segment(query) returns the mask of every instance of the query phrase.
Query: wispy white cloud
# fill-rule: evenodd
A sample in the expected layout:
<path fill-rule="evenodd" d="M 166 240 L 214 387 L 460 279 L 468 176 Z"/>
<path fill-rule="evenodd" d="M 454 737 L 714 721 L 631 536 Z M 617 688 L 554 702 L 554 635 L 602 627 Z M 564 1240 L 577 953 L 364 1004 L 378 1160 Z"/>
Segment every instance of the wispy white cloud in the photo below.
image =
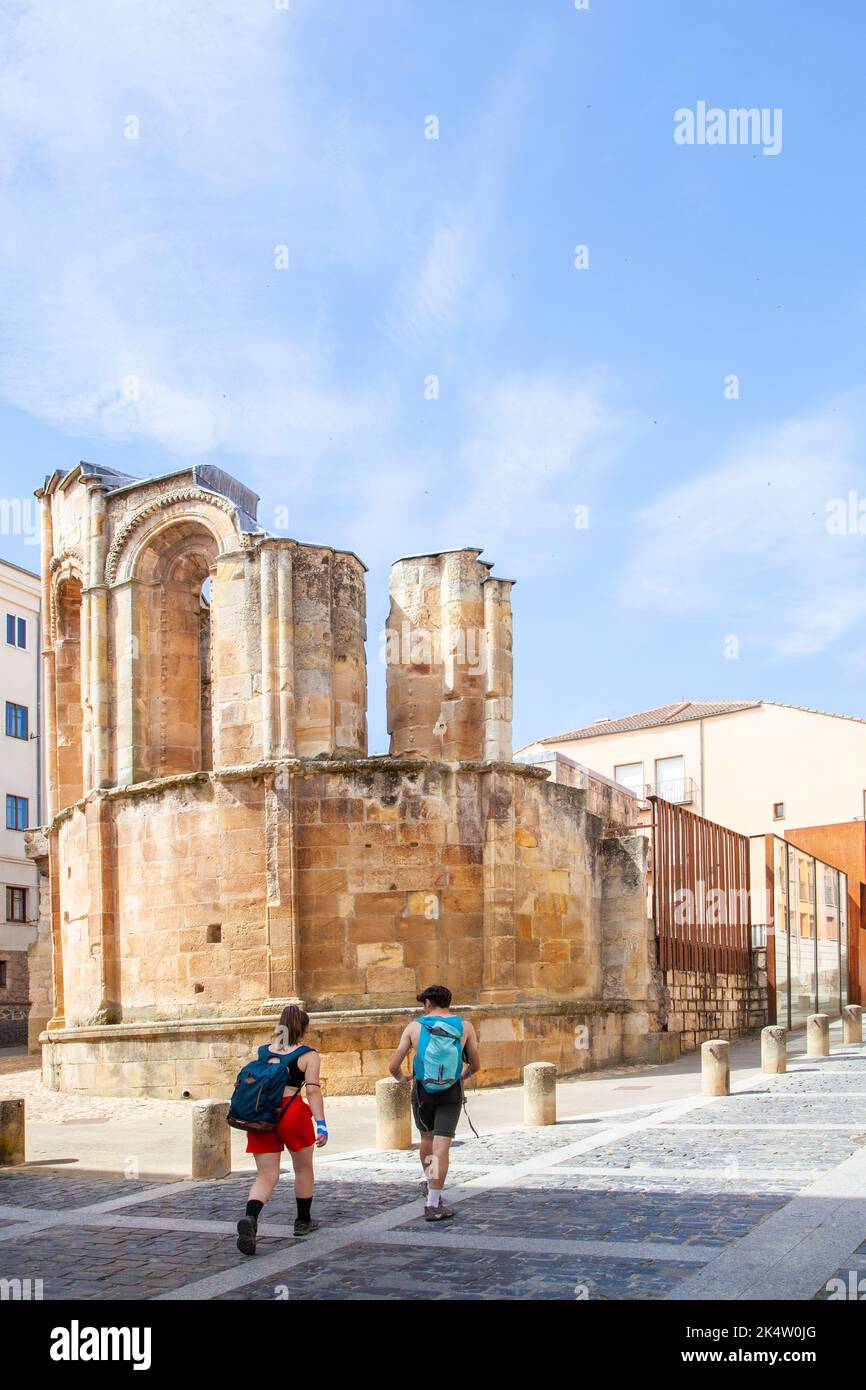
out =
<path fill-rule="evenodd" d="M 866 429 L 866 413 L 861 399 L 847 398 L 811 415 L 795 418 L 749 435 L 730 447 L 711 469 L 666 491 L 634 518 L 633 560 L 621 584 L 622 601 L 669 615 L 700 616 L 757 640 L 778 656 L 791 657 L 817 653 L 829 646 L 866 615 L 866 539 L 853 535 L 834 535 L 827 529 L 828 503 L 862 484 Z"/>
<path fill-rule="evenodd" d="M 15 404 L 67 431 L 116 440 L 142 437 L 181 454 L 217 449 L 271 458 L 302 450 L 307 462 L 381 423 L 390 399 L 380 382 L 359 375 L 346 390 L 338 385 L 331 340 L 308 286 L 318 270 L 329 276 L 367 247 L 384 255 L 374 183 L 363 178 L 364 120 L 320 88 L 295 40 L 295 14 L 269 5 L 237 6 L 233 0 L 141 0 L 126 6 L 111 0 L 83 0 L 75 6 L 45 6 L 37 0 L 16 0 L 0 14 L 0 190 L 4 203 L 0 255 L 5 268 L 0 336 L 0 391 Z M 291 270 L 274 269 L 275 246 L 290 245 Z M 127 139 L 130 117 L 138 122 L 138 139 Z"/>

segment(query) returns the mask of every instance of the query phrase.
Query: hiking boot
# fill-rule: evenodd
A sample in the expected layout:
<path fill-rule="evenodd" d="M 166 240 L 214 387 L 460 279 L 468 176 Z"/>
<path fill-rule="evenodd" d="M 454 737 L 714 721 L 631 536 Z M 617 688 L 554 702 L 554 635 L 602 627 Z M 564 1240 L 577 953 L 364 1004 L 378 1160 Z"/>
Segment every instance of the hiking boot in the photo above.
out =
<path fill-rule="evenodd" d="M 255 1218 L 246 1215 L 237 1222 L 238 1237 L 236 1246 L 242 1253 L 248 1256 L 254 1255 L 256 1251 L 257 1223 Z"/>
<path fill-rule="evenodd" d="M 440 1203 L 440 1206 L 425 1206 L 424 1215 L 425 1221 L 430 1222 L 434 1222 L 443 1221 L 452 1218 L 455 1214 L 453 1210 L 446 1207 Z"/>
<path fill-rule="evenodd" d="M 304 1220 L 298 1217 L 294 1223 L 293 1233 L 295 1237 L 306 1236 L 319 1228 L 320 1222 L 314 1219 Z"/>

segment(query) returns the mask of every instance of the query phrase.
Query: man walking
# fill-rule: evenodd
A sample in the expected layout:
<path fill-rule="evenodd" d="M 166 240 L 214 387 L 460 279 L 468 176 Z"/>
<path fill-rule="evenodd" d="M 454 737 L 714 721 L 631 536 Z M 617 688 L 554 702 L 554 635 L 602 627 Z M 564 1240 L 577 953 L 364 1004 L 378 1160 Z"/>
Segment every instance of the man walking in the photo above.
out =
<path fill-rule="evenodd" d="M 420 1156 L 426 1184 L 424 1216 L 428 1222 L 448 1220 L 455 1213 L 442 1204 L 442 1194 L 448 1170 L 450 1147 L 455 1134 L 463 1099 L 463 1081 L 481 1069 L 476 1032 L 472 1024 L 451 1012 L 452 991 L 441 985 L 431 985 L 416 997 L 425 1013 L 406 1027 L 389 1066 L 390 1073 L 396 1079 L 402 1079 L 402 1064 L 410 1049 L 414 1049 L 412 1103 L 414 1118 L 421 1136 Z"/>

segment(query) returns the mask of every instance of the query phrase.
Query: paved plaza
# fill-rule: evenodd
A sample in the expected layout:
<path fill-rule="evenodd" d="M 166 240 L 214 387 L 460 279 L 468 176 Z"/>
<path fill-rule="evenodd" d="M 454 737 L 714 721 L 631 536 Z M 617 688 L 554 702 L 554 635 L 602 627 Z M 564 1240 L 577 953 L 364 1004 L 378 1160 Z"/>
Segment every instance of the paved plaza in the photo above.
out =
<path fill-rule="evenodd" d="M 234 1228 L 249 1189 L 248 1172 L 219 1181 L 154 1182 L 48 1171 L 38 1164 L 0 1171 L 0 1279 L 40 1280 L 44 1299 L 301 1300 L 429 1298 L 551 1300 L 801 1299 L 827 1298 L 829 1279 L 856 1289 L 866 1270 L 866 1046 L 842 1046 L 834 1032 L 833 1056 L 824 1060 L 792 1055 L 787 1075 L 769 1077 L 754 1071 L 737 1079 L 732 1096 L 712 1099 L 695 1094 L 602 1113 L 571 1116 L 546 1129 L 510 1127 L 459 1139 L 454 1148 L 448 1199 L 458 1214 L 446 1226 L 423 1223 L 416 1153 L 342 1152 L 320 1158 L 316 1206 L 322 1229 L 302 1241 L 292 1237 L 294 1203 L 290 1181 L 283 1181 L 263 1217 L 257 1257 L 245 1258 L 235 1248 Z M 430 1251 L 448 1249 L 448 1282 L 430 1281 Z"/>

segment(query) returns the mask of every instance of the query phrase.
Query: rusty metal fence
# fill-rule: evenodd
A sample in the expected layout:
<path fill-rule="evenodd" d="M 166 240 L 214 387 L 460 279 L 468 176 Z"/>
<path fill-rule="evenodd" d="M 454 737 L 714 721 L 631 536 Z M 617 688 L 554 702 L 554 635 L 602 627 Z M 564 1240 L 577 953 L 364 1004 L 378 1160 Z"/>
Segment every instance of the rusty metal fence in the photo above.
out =
<path fill-rule="evenodd" d="M 706 971 L 713 973 L 748 973 L 750 966 L 751 942 L 749 891 L 749 838 L 707 820 L 655 795 L 650 800 L 653 819 L 653 900 L 661 970 Z"/>

